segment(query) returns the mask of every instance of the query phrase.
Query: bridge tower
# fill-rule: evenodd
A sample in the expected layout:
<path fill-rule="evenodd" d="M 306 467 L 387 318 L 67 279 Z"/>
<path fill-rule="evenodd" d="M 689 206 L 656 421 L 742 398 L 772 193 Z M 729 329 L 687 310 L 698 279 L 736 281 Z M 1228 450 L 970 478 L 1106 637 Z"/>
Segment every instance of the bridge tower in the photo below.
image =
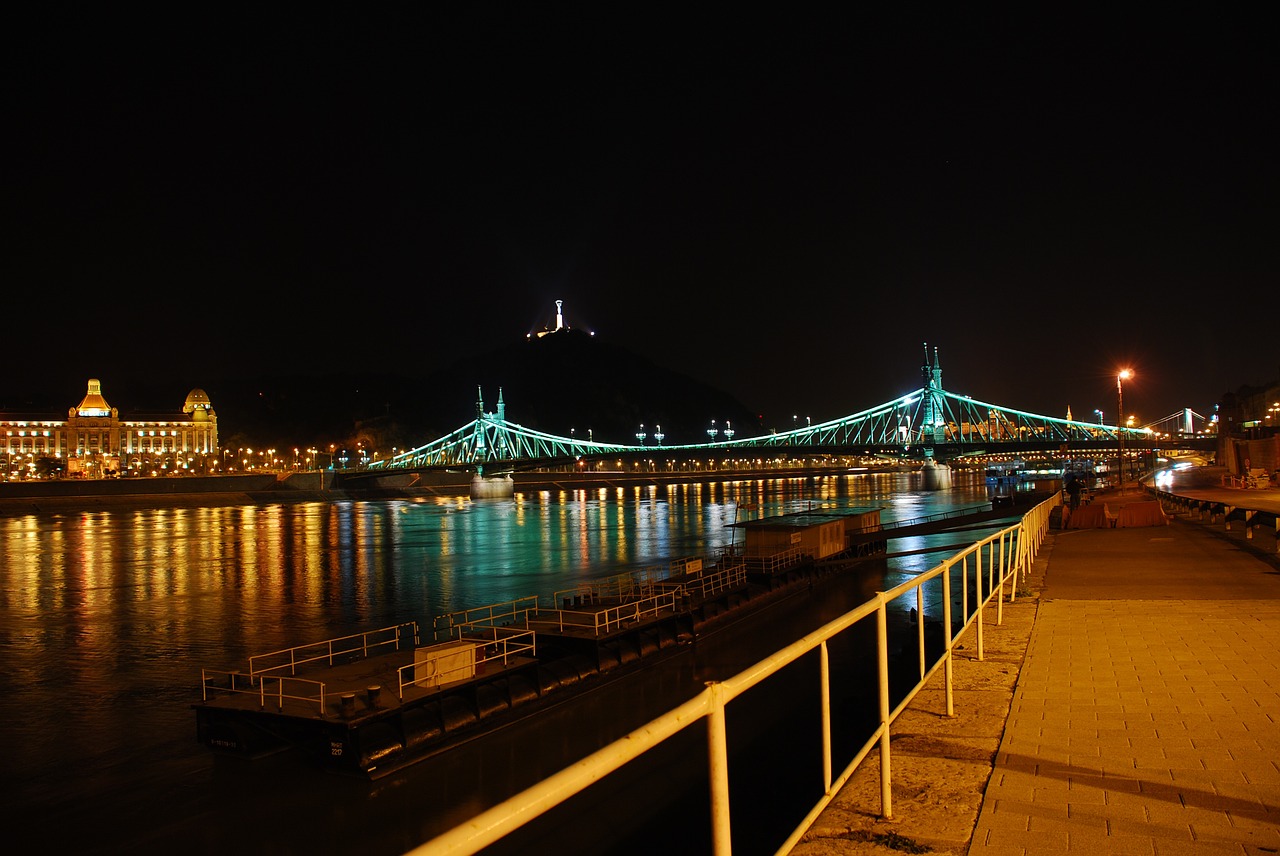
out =
<path fill-rule="evenodd" d="M 931 364 L 928 346 L 924 343 L 925 363 L 922 368 L 923 400 L 920 410 L 922 423 L 920 427 L 921 442 L 924 447 L 925 465 L 922 470 L 925 490 L 939 490 L 951 487 L 951 470 L 948 466 L 935 460 L 934 444 L 942 444 L 946 438 L 946 420 L 944 396 L 941 379 L 942 375 L 937 347 L 935 345 Z"/>
<path fill-rule="evenodd" d="M 472 499 L 502 499 L 514 497 L 514 482 L 510 473 L 486 476 L 483 464 L 476 464 L 469 493 Z M 484 460 L 486 452 L 486 423 L 495 421 L 500 424 L 505 422 L 505 406 L 502 387 L 499 388 L 497 408 L 496 414 L 488 416 L 484 413 L 482 388 L 477 386 L 477 415 L 473 437 L 476 460 Z M 501 449 L 504 444 L 500 441 L 496 446 Z"/>
<path fill-rule="evenodd" d="M 942 374 L 936 345 L 934 349 L 931 365 L 927 343 L 925 343 L 925 363 L 922 369 L 924 398 L 921 409 L 922 423 L 920 427 L 921 440 L 927 447 L 926 455 L 932 457 L 932 444 L 945 442 L 945 416 L 944 397 L 941 379 Z"/>

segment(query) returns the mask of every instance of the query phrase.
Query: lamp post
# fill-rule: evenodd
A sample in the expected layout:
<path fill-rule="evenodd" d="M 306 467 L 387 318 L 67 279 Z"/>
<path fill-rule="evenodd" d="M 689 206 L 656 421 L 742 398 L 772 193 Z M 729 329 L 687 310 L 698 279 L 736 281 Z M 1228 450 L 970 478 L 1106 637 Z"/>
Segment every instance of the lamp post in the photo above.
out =
<path fill-rule="evenodd" d="M 1124 369 L 1117 374 L 1117 401 L 1118 405 L 1117 414 L 1117 436 L 1119 455 L 1119 487 L 1123 490 L 1124 478 L 1124 448 L 1123 437 L 1124 426 L 1122 388 L 1122 381 L 1133 377 L 1132 370 Z"/>

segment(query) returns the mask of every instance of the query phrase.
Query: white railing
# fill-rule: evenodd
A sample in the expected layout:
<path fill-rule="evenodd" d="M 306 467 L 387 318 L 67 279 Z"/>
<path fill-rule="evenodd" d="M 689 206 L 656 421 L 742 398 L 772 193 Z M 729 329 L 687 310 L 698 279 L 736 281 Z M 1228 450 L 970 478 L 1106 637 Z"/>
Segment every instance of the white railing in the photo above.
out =
<path fill-rule="evenodd" d="M 1253 540 L 1254 530 L 1259 527 L 1262 521 L 1270 520 L 1275 538 L 1276 553 L 1280 555 L 1280 514 L 1256 508 L 1251 496 L 1241 495 L 1240 502 L 1186 496 L 1170 492 L 1148 485 L 1146 491 L 1161 502 L 1162 509 L 1168 506 L 1178 511 L 1195 512 L 1195 519 L 1201 522 L 1216 523 L 1220 517 L 1226 531 L 1231 531 L 1233 519 L 1243 523 L 1245 540 Z"/>
<path fill-rule="evenodd" d="M 339 661 L 348 661 L 367 658 L 372 654 L 389 647 L 399 651 L 401 644 L 401 629 L 408 631 L 416 647 L 418 637 L 418 626 L 415 621 L 303 645 L 249 657 L 249 679 L 254 681 L 261 676 L 287 669 L 289 675 L 294 675 L 300 666 L 323 661 L 330 668 Z"/>
<path fill-rule="evenodd" d="M 484 626 L 488 627 L 510 625 L 523 625 L 530 614 L 538 609 L 538 596 L 526 596 L 515 600 L 486 605 L 443 614 L 435 618 L 433 624 L 433 634 L 437 640 L 445 638 L 456 638 L 461 628 Z"/>
<path fill-rule="evenodd" d="M 283 710 L 285 700 L 297 701 L 309 706 L 314 705 L 322 716 L 325 712 L 326 698 L 325 682 L 288 676 L 260 676 L 255 680 L 244 672 L 201 668 L 202 700 L 206 702 L 214 696 L 229 694 L 247 695 L 257 697 L 260 708 L 265 709 L 268 700 L 274 700 L 278 710 Z"/>
<path fill-rule="evenodd" d="M 724 558 L 720 564 L 704 571 L 698 576 L 683 584 L 684 593 L 697 597 L 708 598 L 729 590 L 741 587 L 747 583 L 745 560 L 738 558 Z"/>
<path fill-rule="evenodd" d="M 772 575 L 788 568 L 799 564 L 806 558 L 806 554 L 798 547 L 789 547 L 771 552 L 745 552 L 741 554 L 747 565 L 752 570 Z"/>
<path fill-rule="evenodd" d="M 650 596 L 661 586 L 674 576 L 701 569 L 705 564 L 700 557 L 675 559 L 667 565 L 653 565 L 578 584 L 571 588 L 555 592 L 553 596 L 553 606 L 561 605 L 566 609 L 604 601 L 627 601 Z"/>
<path fill-rule="evenodd" d="M 541 610 L 529 616 L 528 626 L 550 632 L 562 633 L 567 630 L 587 632 L 597 636 L 614 631 L 625 625 L 655 617 L 665 612 L 674 612 L 679 596 L 675 591 L 665 590 L 617 605 L 592 608 L 585 604 L 581 609 L 561 609 Z"/>
<path fill-rule="evenodd" d="M 465 680 L 472 677 L 488 663 L 498 663 L 504 667 L 510 664 L 513 658 L 520 656 L 536 657 L 536 635 L 534 631 L 520 628 L 500 626 L 489 626 L 482 623 L 473 625 L 452 625 L 453 639 L 475 645 L 464 667 L 453 667 L 458 674 L 457 680 Z M 407 687 L 425 687 L 434 688 L 450 682 L 447 671 L 434 671 L 415 655 L 415 662 L 397 668 L 398 682 L 398 698 L 403 701 Z"/>
<path fill-rule="evenodd" d="M 414 856 L 476 853 L 702 719 L 707 718 L 709 772 L 711 781 L 711 822 L 715 855 L 730 855 L 729 779 L 725 705 L 817 648 L 820 657 L 819 684 L 823 754 L 824 794 L 777 852 L 789 852 L 875 747 L 879 748 L 882 817 L 892 819 L 890 733 L 892 724 L 933 675 L 941 670 L 944 676 L 947 716 L 954 715 L 952 651 L 971 625 L 976 635 L 976 657 L 983 659 L 984 610 L 994 604 L 997 625 L 1002 621 L 1004 599 L 1015 600 L 1018 576 L 1024 577 L 1048 530 L 1050 510 L 1062 504 L 1061 492 L 1030 510 L 1019 523 L 973 544 L 934 568 L 887 591 L 725 681 L 709 683 L 701 694 L 569 767 L 409 852 Z M 876 621 L 879 723 L 874 732 L 839 775 L 833 778 L 828 641 L 870 616 Z M 920 679 L 894 709 L 890 707 L 888 664 L 888 608 L 891 603 L 915 597 Z M 935 580 L 941 581 L 943 611 L 942 626 L 947 629 L 944 651 L 930 668 L 926 662 L 924 639 L 924 585 Z M 953 632 L 951 609 L 952 573 L 960 572 L 963 623 Z M 969 585 L 981 582 L 976 589 L 987 593 L 970 614 L 967 607 Z"/>

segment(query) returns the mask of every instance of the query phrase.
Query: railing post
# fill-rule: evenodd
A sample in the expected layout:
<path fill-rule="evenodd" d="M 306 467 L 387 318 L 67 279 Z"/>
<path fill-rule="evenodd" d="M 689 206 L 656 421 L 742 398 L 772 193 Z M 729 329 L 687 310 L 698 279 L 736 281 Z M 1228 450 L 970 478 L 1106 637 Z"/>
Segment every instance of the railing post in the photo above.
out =
<path fill-rule="evenodd" d="M 1003 625 L 1003 597 L 1004 581 L 1012 562 L 1014 553 L 1013 534 L 1009 532 L 1001 536 L 1000 562 L 996 572 L 992 587 L 992 592 L 997 598 L 997 625 Z"/>
<path fill-rule="evenodd" d="M 731 834 L 727 744 L 727 736 L 723 693 L 719 682 L 712 681 L 705 684 L 710 694 L 710 709 L 707 716 L 708 752 L 711 807 L 711 817 L 713 853 L 717 856 L 730 856 L 732 847 Z"/>
<path fill-rule="evenodd" d="M 1010 575 L 1011 568 L 1016 570 L 1017 565 L 1015 557 L 1017 549 L 1011 532 L 1009 546 L 1005 556 L 1002 556 L 1002 562 L 1001 567 L 997 575 L 995 596 L 997 600 L 997 625 L 1003 625 L 1003 613 L 1004 591 L 1006 580 Z"/>
<path fill-rule="evenodd" d="M 829 793 L 832 785 L 832 753 L 830 699 L 830 681 L 829 652 L 827 642 L 824 638 L 820 645 L 820 689 L 823 777 L 823 794 Z"/>
<path fill-rule="evenodd" d="M 890 756 L 890 702 L 889 685 L 886 600 L 884 592 L 877 592 L 877 651 L 879 688 L 880 744 L 882 818 L 886 820 L 892 820 L 891 769 Z"/>
<path fill-rule="evenodd" d="M 975 552 L 977 564 L 975 571 L 975 589 L 976 595 L 975 614 L 976 656 L 979 661 L 983 660 L 984 642 L 984 633 L 983 614 L 984 600 L 982 590 L 983 583 L 982 566 L 982 550 L 980 546 Z M 988 541 L 988 568 L 993 563 L 994 551 L 994 542 Z M 967 593 L 967 583 L 964 589 Z M 967 620 L 967 609 L 965 616 Z"/>
<path fill-rule="evenodd" d="M 951 588 L 950 580 L 951 574 L 951 568 L 949 564 L 941 575 L 943 594 L 943 621 L 945 642 L 943 655 L 944 661 L 944 680 L 946 704 L 946 713 L 948 717 L 954 716 L 952 649 L 953 645 L 952 628 Z"/>
<path fill-rule="evenodd" d="M 925 647 L 926 643 L 924 630 L 925 624 L 923 586 L 917 586 L 915 590 L 916 596 L 917 628 L 917 633 L 919 656 L 919 673 L 922 680 L 925 674 L 927 666 L 927 660 Z"/>

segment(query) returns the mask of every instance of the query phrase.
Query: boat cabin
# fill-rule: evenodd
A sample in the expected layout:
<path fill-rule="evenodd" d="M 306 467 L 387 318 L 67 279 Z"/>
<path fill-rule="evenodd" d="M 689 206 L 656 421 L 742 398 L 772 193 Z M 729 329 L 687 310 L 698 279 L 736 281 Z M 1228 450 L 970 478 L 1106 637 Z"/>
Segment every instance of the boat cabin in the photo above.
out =
<path fill-rule="evenodd" d="M 861 533 L 873 532 L 881 530 L 881 507 L 857 507 L 841 509 L 814 509 L 733 524 L 745 532 L 745 555 L 749 557 L 773 555 L 794 550 L 811 560 L 821 560 L 853 549 Z"/>

